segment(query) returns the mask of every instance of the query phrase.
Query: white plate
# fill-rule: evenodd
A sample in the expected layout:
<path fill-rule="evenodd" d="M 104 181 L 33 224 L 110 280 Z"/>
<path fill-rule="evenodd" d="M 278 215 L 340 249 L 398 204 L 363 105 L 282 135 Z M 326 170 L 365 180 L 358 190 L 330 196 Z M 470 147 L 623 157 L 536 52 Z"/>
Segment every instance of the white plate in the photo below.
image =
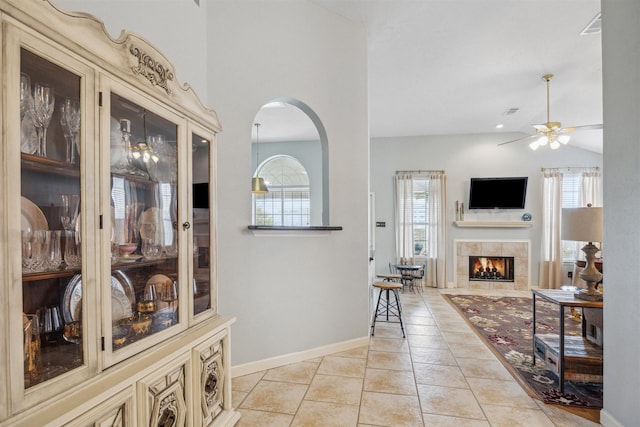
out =
<path fill-rule="evenodd" d="M 111 297 L 112 321 L 115 321 L 133 316 L 133 307 L 135 303 L 135 293 L 130 279 L 120 270 L 116 270 L 111 277 Z M 65 323 L 83 320 L 81 311 L 82 305 L 82 277 L 78 274 L 73 277 L 67 285 L 63 298 L 63 305 L 62 310 Z"/>
<path fill-rule="evenodd" d="M 47 230 L 49 229 L 47 220 L 45 216 L 38 206 L 25 197 L 21 197 L 21 231 L 25 231 L 30 233 L 35 230 Z"/>
<path fill-rule="evenodd" d="M 29 154 L 33 154 L 37 151 L 38 147 L 38 143 L 37 134 L 33 121 L 32 117 L 29 111 L 25 113 L 25 114 L 21 123 L 21 152 Z"/>

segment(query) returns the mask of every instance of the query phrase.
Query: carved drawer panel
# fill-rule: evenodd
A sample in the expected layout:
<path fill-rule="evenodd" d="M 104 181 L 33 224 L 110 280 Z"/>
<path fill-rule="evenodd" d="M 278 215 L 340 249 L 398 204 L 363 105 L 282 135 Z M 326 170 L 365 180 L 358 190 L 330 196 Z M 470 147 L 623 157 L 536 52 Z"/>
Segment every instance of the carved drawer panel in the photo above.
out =
<path fill-rule="evenodd" d="M 196 404 L 194 411 L 194 424 L 197 426 L 209 426 L 224 409 L 225 399 L 225 389 L 224 385 L 228 374 L 225 370 L 224 358 L 225 342 L 223 334 L 218 334 L 210 340 L 195 348 L 193 359 L 195 373 L 193 378 L 199 378 L 199 383 L 194 384 L 194 400 Z"/>
<path fill-rule="evenodd" d="M 151 427 L 182 427 L 187 425 L 188 413 L 187 404 L 190 400 L 188 389 L 190 371 L 187 360 L 181 359 L 177 365 L 163 367 L 161 371 L 138 382 L 139 409 L 139 419 L 140 425 L 147 425 Z"/>

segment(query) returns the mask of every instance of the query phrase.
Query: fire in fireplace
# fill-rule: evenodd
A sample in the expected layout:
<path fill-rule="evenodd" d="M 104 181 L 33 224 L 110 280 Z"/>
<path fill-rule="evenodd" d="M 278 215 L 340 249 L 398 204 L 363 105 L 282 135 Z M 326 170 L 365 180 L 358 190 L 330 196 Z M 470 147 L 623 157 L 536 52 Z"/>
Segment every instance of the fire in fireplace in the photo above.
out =
<path fill-rule="evenodd" d="M 469 280 L 476 281 L 503 281 L 514 282 L 514 257 L 509 257 L 497 256 L 493 257 L 485 256 L 469 256 Z"/>

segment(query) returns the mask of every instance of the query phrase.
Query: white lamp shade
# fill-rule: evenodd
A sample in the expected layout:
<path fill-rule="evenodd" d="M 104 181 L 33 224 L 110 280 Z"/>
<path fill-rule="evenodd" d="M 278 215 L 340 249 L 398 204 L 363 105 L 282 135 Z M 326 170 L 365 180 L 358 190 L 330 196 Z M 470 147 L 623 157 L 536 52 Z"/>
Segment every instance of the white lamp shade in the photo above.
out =
<path fill-rule="evenodd" d="M 588 242 L 602 242 L 603 238 L 603 207 L 586 207 L 584 208 L 562 208 L 561 239 L 564 240 Z"/>

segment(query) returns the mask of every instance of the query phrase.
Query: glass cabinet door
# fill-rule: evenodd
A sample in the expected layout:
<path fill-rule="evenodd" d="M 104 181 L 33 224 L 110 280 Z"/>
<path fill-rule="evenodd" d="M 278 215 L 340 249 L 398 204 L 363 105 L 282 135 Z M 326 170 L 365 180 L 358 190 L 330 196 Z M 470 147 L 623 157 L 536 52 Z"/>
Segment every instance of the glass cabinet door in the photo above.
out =
<path fill-rule="evenodd" d="M 129 348 L 135 343 L 168 330 L 181 323 L 180 303 L 181 275 L 179 260 L 179 238 L 182 227 L 178 230 L 178 125 L 141 105 L 141 100 L 133 101 L 116 93 L 110 93 L 110 219 L 111 229 L 110 253 L 111 269 L 110 311 L 105 315 L 111 326 L 110 348 L 115 352 Z"/>
<path fill-rule="evenodd" d="M 20 186 L 22 278 L 22 310 L 24 377 L 24 388 L 27 389 L 85 364 L 86 360 L 83 350 L 83 338 L 85 334 L 82 318 L 84 304 L 82 300 L 84 274 L 82 264 L 85 249 L 81 227 L 83 188 L 80 169 L 83 154 L 80 149 L 81 124 L 85 121 L 81 113 L 86 110 L 81 97 L 82 77 L 21 47 L 20 52 Z"/>
<path fill-rule="evenodd" d="M 194 317 L 212 308 L 212 296 L 211 292 L 212 286 L 211 279 L 214 266 L 212 256 L 214 248 L 211 247 L 212 235 L 210 220 L 210 212 L 215 207 L 211 205 L 211 196 L 214 184 L 211 178 L 211 165 L 210 152 L 212 143 L 211 138 L 204 137 L 197 133 L 191 133 L 192 161 L 190 169 L 193 189 L 192 195 L 193 217 L 193 302 L 192 308 Z"/>

